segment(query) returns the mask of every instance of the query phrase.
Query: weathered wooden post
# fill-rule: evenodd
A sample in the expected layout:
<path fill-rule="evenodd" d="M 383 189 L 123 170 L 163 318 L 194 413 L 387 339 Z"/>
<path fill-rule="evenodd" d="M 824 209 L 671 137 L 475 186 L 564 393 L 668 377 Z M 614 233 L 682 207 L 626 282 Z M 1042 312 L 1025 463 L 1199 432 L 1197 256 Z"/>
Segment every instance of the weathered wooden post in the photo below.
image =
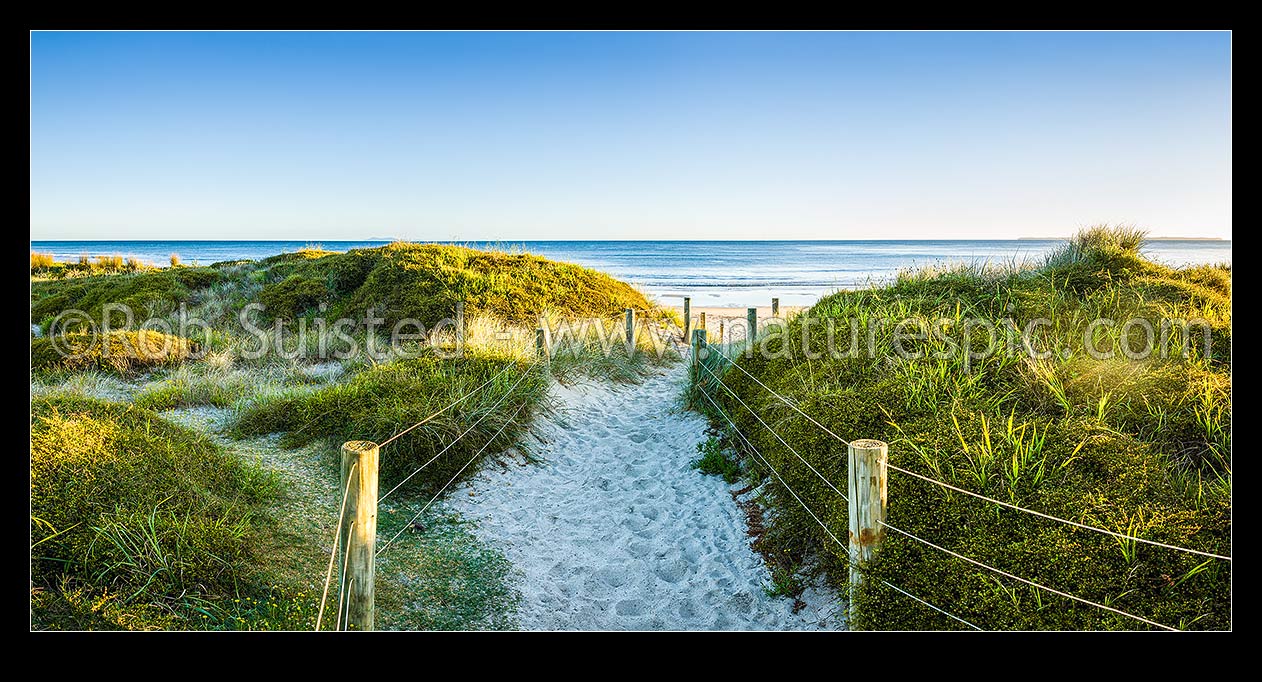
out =
<path fill-rule="evenodd" d="M 771 300 L 771 317 L 775 318 L 779 316 L 779 310 L 780 306 L 778 297 L 773 297 Z"/>
<path fill-rule="evenodd" d="M 692 384 L 695 385 L 699 382 L 700 376 L 700 362 L 703 357 L 702 353 L 708 352 L 705 350 L 706 340 L 706 333 L 704 329 L 696 329 L 692 331 L 691 345 L 692 355 L 690 367 L 692 378 Z"/>
<path fill-rule="evenodd" d="M 633 356 L 636 348 L 635 339 L 635 310 L 631 308 L 625 308 L 625 340 L 628 357 Z"/>
<path fill-rule="evenodd" d="M 746 327 L 747 355 L 752 357 L 755 340 L 757 336 L 757 307 L 747 308 Z"/>
<path fill-rule="evenodd" d="M 856 619 L 855 595 L 863 579 L 861 571 L 863 564 L 871 558 L 885 535 L 883 526 L 887 505 L 887 470 L 888 460 L 887 443 L 878 440 L 862 439 L 849 442 L 848 450 L 848 489 L 850 612 L 851 623 Z"/>
<path fill-rule="evenodd" d="M 550 350 L 546 330 L 542 327 L 536 328 L 535 341 L 535 347 L 537 356 L 545 362 L 550 362 Z"/>
<path fill-rule="evenodd" d="M 377 516 L 379 447 L 371 441 L 350 441 L 343 444 L 341 452 L 340 482 L 347 495 L 340 523 L 341 530 L 340 546 L 346 574 L 343 578 L 346 594 L 338 619 L 350 630 L 372 631 L 374 626 L 375 548 Z"/>
<path fill-rule="evenodd" d="M 698 316 L 698 323 L 697 328 L 701 330 L 707 330 L 706 315 L 704 311 L 701 311 Z"/>
<path fill-rule="evenodd" d="M 455 308 L 456 351 L 457 357 L 462 357 L 467 330 L 465 325 L 464 312 L 466 305 L 464 301 L 457 301 Z"/>
<path fill-rule="evenodd" d="M 690 340 L 691 322 L 690 297 L 686 296 L 683 299 L 683 316 L 684 322 L 683 331 L 685 340 Z"/>
<path fill-rule="evenodd" d="M 720 319 L 719 323 L 718 332 L 718 343 L 722 345 L 725 341 L 725 327 L 724 320 Z"/>

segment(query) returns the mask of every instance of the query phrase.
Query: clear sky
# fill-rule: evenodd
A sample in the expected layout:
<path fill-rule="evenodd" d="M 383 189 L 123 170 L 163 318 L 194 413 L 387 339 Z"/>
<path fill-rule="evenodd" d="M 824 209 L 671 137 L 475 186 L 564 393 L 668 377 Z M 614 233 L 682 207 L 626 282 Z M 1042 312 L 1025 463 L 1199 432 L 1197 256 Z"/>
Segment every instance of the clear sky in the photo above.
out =
<path fill-rule="evenodd" d="M 1231 236 L 1230 34 L 1220 33 L 34 33 L 31 37 L 31 239 L 358 239 L 386 237 L 433 240 L 982 238 L 1067 235 L 1079 226 L 1102 222 L 1137 223 L 1155 236 Z"/>

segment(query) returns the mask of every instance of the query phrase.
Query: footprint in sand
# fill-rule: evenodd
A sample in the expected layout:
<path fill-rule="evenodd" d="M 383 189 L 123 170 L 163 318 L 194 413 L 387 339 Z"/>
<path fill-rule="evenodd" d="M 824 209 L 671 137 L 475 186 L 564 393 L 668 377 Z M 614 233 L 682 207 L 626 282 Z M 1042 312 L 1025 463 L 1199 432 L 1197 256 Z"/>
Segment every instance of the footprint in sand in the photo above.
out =
<path fill-rule="evenodd" d="M 469 489 L 476 497 L 455 496 L 446 502 L 478 525 L 476 532 L 486 541 L 502 549 L 516 567 L 522 597 L 518 618 L 523 629 L 615 630 L 620 629 L 837 629 L 845 624 L 833 616 L 838 600 L 824 590 L 807 590 L 818 603 L 795 614 L 790 599 L 768 597 L 763 587 L 772 581 L 763 560 L 749 546 L 745 516 L 730 496 L 733 487 L 690 468 L 694 444 L 705 439 L 706 421 L 698 415 L 671 410 L 685 379 L 685 368 L 681 365 L 649 377 L 640 385 L 616 388 L 594 383 L 564 389 L 553 386 L 559 411 L 534 423 L 533 432 L 542 442 L 543 464 L 501 469 L 489 466 L 471 478 Z"/>

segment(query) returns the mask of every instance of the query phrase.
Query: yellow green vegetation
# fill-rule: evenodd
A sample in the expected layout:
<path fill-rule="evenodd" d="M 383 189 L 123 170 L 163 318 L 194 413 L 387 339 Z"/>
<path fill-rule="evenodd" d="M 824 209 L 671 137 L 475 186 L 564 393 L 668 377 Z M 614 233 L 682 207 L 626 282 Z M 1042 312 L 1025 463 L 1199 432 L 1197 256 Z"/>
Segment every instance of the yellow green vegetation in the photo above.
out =
<path fill-rule="evenodd" d="M 847 505 L 804 462 L 844 491 L 847 448 L 754 381 L 748 373 L 845 438 L 876 438 L 889 442 L 890 464 L 993 498 L 1131 536 L 1223 555 L 1231 555 L 1231 266 L 1172 269 L 1140 255 L 1141 233 L 1096 227 L 1039 266 L 1002 269 L 967 268 L 906 273 L 889 287 L 836 293 L 758 341 L 759 351 L 745 357 L 742 346 L 725 349 L 741 370 L 715 355 L 706 361 L 723 385 L 701 372 L 704 389 L 779 473 L 788 488 L 750 456 L 743 461 L 748 476 L 768 483 L 767 501 L 777 510 L 764 543 L 801 564 L 818 566 L 845 589 L 846 554 L 788 492 L 789 487 L 843 543 L 847 535 Z M 891 470 L 888 523 L 975 560 L 1068 593 L 1180 629 L 1229 628 L 1231 563 L 1087 531 L 988 503 Z M 949 629 L 963 626 L 887 588 L 880 578 L 987 629 L 1149 629 L 1145 624 L 1003 578 L 890 531 L 865 573 L 870 576 L 856 596 L 860 616 L 851 627 L 879 629 Z M 1034 351 L 1057 350 L 1047 358 L 1000 351 L 987 356 L 960 334 L 971 318 L 997 322 L 1003 340 L 1004 317 L 1023 330 L 1037 317 L 1049 320 L 1032 335 Z M 716 410 L 694 390 L 690 403 L 709 414 L 733 450 L 748 451 Z M 1177 324 L 1164 342 L 1159 338 L 1162 318 L 1198 319 L 1210 329 L 1211 348 L 1195 325 L 1190 333 Z M 1127 357 L 1145 344 L 1142 325 L 1123 326 L 1131 318 L 1147 319 L 1156 331 L 1156 351 L 1145 357 Z M 896 340 L 895 321 L 913 320 L 902 332 L 936 324 L 947 333 Z M 848 358 L 827 354 L 829 333 L 842 354 L 851 350 L 851 320 L 857 321 L 859 352 Z M 793 447 L 789 449 L 726 390 L 730 389 Z M 1092 319 L 1116 321 L 1082 338 Z M 907 350 L 922 357 L 899 357 L 895 343 Z M 1112 358 L 1090 357 L 1087 344 Z M 803 328 L 813 354 L 803 351 Z M 869 329 L 876 352 L 867 353 Z"/>
<path fill-rule="evenodd" d="M 178 267 L 161 270 L 152 270 L 130 274 L 101 274 L 61 280 L 33 281 L 31 285 L 31 320 L 40 324 L 45 334 L 61 331 L 51 327 L 53 319 L 65 310 L 77 310 L 87 314 L 88 318 L 99 323 L 102 319 L 107 305 L 125 306 L 131 310 L 134 324 L 138 324 L 148 317 L 160 317 L 170 313 L 181 304 L 189 301 L 194 291 L 209 287 L 222 279 L 221 272 L 211 268 Z M 113 312 L 111 316 L 111 326 L 117 329 L 129 323 L 124 312 Z M 85 324 L 86 320 L 76 317 L 62 321 L 63 326 L 70 325 L 72 330 Z"/>
<path fill-rule="evenodd" d="M 607 318 L 633 306 L 655 321 L 665 316 L 632 287 L 591 270 L 521 254 L 480 252 L 460 247 L 398 244 L 340 254 L 311 249 L 257 261 L 231 261 L 203 268 L 178 266 L 115 272 L 88 262 L 75 271 L 32 255 L 32 317 L 45 336 L 32 339 L 32 426 L 34 627 L 53 629 L 311 628 L 316 617 L 312 583 L 322 581 L 338 500 L 336 454 L 340 441 L 366 439 L 382 442 L 424 420 L 385 447 L 381 472 L 382 494 L 407 480 L 382 506 L 381 532 L 402 533 L 379 565 L 379 623 L 384 627 L 463 629 L 512 627 L 508 561 L 435 507 L 408 523 L 442 485 L 515 444 L 534 416 L 547 409 L 548 381 L 582 375 L 621 381 L 637 380 L 651 363 L 675 359 L 642 335 L 635 355 L 620 352 L 620 324 Z M 361 324 L 371 311 L 387 323 L 413 317 L 428 326 L 453 314 L 459 301 L 466 301 L 463 357 L 447 357 L 455 338 L 451 328 L 436 346 L 423 339 L 395 348 Z M 185 337 L 125 329 L 94 336 L 86 329 L 101 322 L 110 303 L 129 306 L 137 322 L 153 315 L 179 331 L 184 316 L 210 324 L 209 334 L 194 325 Z M 600 317 L 586 335 L 555 340 L 553 361 L 535 365 L 534 326 L 539 317 Z M 271 352 L 251 356 L 259 341 L 238 317 L 252 302 L 265 305 L 266 336 Z M 358 320 L 349 338 L 295 331 L 316 316 Z M 52 322 L 66 310 L 83 310 L 87 317 Z M 360 354 L 333 356 L 357 343 Z M 125 316 L 113 312 L 109 323 L 117 329 Z M 195 423 L 196 432 L 167 420 Z"/>
<path fill-rule="evenodd" d="M 467 314 L 484 315 L 515 323 L 532 323 L 545 311 L 558 310 L 571 317 L 608 316 L 627 308 L 656 310 L 638 290 L 595 270 L 527 254 L 486 251 L 451 245 L 396 243 L 389 246 L 338 253 L 311 251 L 283 255 L 262 261 L 269 274 L 259 300 L 273 317 L 296 317 L 324 302 L 336 316 L 364 318 L 370 309 L 391 325 L 401 319 L 415 319 L 428 326 L 455 314 L 456 303 L 465 301 Z"/>
<path fill-rule="evenodd" d="M 80 256 L 76 262 L 67 263 L 56 261 L 52 254 L 31 251 L 31 275 L 33 279 L 45 280 L 101 274 L 131 273 L 155 269 L 133 257 L 124 258 L 120 255 L 102 255 L 92 259 L 86 255 Z"/>
<path fill-rule="evenodd" d="M 164 420 L 146 409 L 76 397 L 37 397 L 32 404 L 31 486 L 32 610 L 33 627 L 59 629 L 213 629 L 310 627 L 312 598 L 272 585 L 264 555 L 274 542 L 274 530 L 267 520 L 267 506 L 278 494 L 278 480 L 257 467 L 229 456 L 203 435 Z"/>
<path fill-rule="evenodd" d="M 280 444 L 291 448 L 318 439 L 383 441 L 415 424 L 430 419 L 387 445 L 389 456 L 382 457 L 380 477 L 383 491 L 394 487 L 427 462 L 425 468 L 407 481 L 409 491 L 433 492 L 463 468 L 465 474 L 475 469 L 467 463 L 495 437 L 499 443 L 510 444 L 527 427 L 535 411 L 541 408 L 548 381 L 540 366 L 505 357 L 445 359 L 425 357 L 401 360 L 362 371 L 346 382 L 309 390 L 293 390 L 249 400 L 241 407 L 235 426 L 236 434 L 246 436 L 285 432 Z M 433 417 L 442 409 L 455 403 L 454 407 Z"/>
<path fill-rule="evenodd" d="M 195 350 L 194 344 L 181 337 L 148 330 L 114 331 L 107 333 L 85 332 L 68 332 L 53 338 L 36 338 L 31 341 L 31 366 L 35 369 L 58 369 L 73 370 L 96 369 L 125 373 L 180 363 Z"/>

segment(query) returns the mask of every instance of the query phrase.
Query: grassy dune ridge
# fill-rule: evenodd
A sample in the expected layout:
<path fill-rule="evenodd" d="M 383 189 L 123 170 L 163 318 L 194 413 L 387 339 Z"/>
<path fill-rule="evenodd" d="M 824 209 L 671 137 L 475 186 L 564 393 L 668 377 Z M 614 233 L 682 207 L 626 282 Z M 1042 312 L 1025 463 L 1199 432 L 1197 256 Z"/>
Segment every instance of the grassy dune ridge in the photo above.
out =
<path fill-rule="evenodd" d="M 1040 266 L 1004 268 L 965 267 L 904 273 L 889 287 L 835 293 L 758 342 L 763 352 L 737 358 L 740 367 L 845 438 L 876 438 L 889 442 L 890 463 L 985 495 L 1105 529 L 1218 554 L 1231 554 L 1231 266 L 1165 267 L 1139 255 L 1142 232 L 1100 227 L 1083 233 Z M 1121 540 L 999 507 L 893 471 L 889 479 L 889 523 L 971 558 L 1058 589 L 1178 628 L 1222 629 L 1230 627 L 1230 563 Z M 949 629 L 963 626 L 881 585 L 881 577 L 986 629 L 1147 629 L 1146 625 L 997 576 L 891 532 L 866 572 L 871 576 L 856 596 L 861 615 L 854 627 L 878 629 Z M 846 504 L 798 459 L 799 455 L 844 491 L 846 479 L 846 448 L 715 354 L 706 361 L 726 385 L 793 446 L 796 456 L 722 387 L 708 378 L 702 386 L 808 506 L 841 538 L 846 538 Z M 869 322 L 879 319 L 946 320 L 945 328 L 959 330 L 973 317 L 996 321 L 1010 316 L 1021 329 L 1034 317 L 1051 320 L 1036 336 L 1036 347 L 1070 351 L 1041 360 L 1001 353 L 973 360 L 938 336 L 901 344 L 927 353 L 917 360 L 895 356 L 893 325 L 877 326 L 875 357 L 807 357 L 801 348 L 804 323 L 813 349 L 827 349 L 826 321 L 833 318 L 843 351 L 849 347 L 849 320 L 858 319 L 862 346 Z M 811 566 L 844 587 L 847 557 L 766 468 L 758 464 L 710 403 L 693 392 L 689 403 L 707 414 L 752 481 L 766 484 L 765 500 L 775 511 L 764 542 L 799 568 Z M 1206 320 L 1213 347 L 1207 351 L 1201 333 L 1190 334 L 1188 359 L 1180 357 L 1183 340 L 1177 333 L 1167 340 L 1167 358 L 1128 359 L 1121 346 L 1142 347 L 1142 326 L 1121 332 L 1121 321 L 1143 317 L 1157 326 L 1162 317 Z M 1115 351 L 1111 360 L 1089 358 L 1082 338 L 1089 321 L 1104 317 L 1119 322 L 1088 339 L 1099 349 Z M 735 359 L 744 347 L 726 349 Z"/>
<path fill-rule="evenodd" d="M 381 492 L 392 488 L 449 444 L 453 445 L 383 505 L 382 532 L 405 531 L 382 563 L 378 585 L 384 626 L 451 629 L 512 626 L 508 566 L 497 548 L 481 546 L 463 525 L 432 508 L 415 527 L 405 526 L 430 496 L 475 457 L 490 458 L 515 445 L 533 418 L 546 409 L 549 381 L 584 376 L 634 382 L 654 362 L 669 362 L 675 355 L 642 352 L 602 354 L 598 338 L 617 332 L 613 316 L 632 306 L 654 321 L 668 318 L 631 286 L 593 271 L 524 254 L 481 252 L 461 247 L 401 244 L 341 253 L 307 250 L 266 259 L 163 268 L 103 265 L 63 266 L 32 254 L 32 320 L 46 336 L 32 339 L 32 624 L 40 629 L 311 629 L 337 506 L 337 444 L 352 439 L 384 440 L 482 387 L 446 412 L 388 445 L 382 456 Z M 394 348 L 381 336 L 393 321 L 411 317 L 430 325 L 453 314 L 457 302 L 466 301 L 464 354 L 453 358 L 448 338 L 435 345 L 419 339 Z M 595 337 L 564 339 L 552 364 L 535 364 L 533 326 L 539 317 L 597 317 Z M 164 319 L 176 335 L 126 329 L 103 337 L 86 334 L 89 319 L 99 324 L 111 302 L 129 305 L 137 316 Z M 361 352 L 339 360 L 330 356 L 349 342 L 324 332 L 299 335 L 300 325 L 344 315 L 357 321 L 348 338 Z M 238 314 L 258 301 L 267 309 L 251 319 L 273 351 L 255 356 L 259 341 Z M 194 326 L 186 339 L 178 336 L 182 317 L 206 320 L 210 337 Z M 88 313 L 74 323 L 54 325 L 53 319 L 70 308 Z M 363 322 L 370 312 L 390 321 L 373 334 Z M 56 352 L 68 345 L 83 352 L 71 362 Z M 382 352 L 366 352 L 369 340 Z"/>

